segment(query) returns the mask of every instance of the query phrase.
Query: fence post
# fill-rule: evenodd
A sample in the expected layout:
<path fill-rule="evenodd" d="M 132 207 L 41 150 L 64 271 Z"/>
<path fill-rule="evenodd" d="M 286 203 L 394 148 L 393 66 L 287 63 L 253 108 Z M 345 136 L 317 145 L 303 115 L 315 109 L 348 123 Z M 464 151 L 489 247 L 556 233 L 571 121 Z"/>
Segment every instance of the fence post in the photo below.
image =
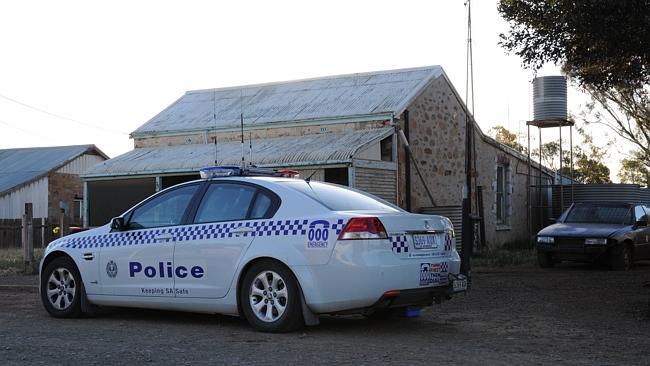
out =
<path fill-rule="evenodd" d="M 45 248 L 46 246 L 46 240 L 45 236 L 46 230 L 46 219 L 47 218 L 43 217 L 41 219 L 41 248 Z"/>
<path fill-rule="evenodd" d="M 32 203 L 25 203 L 25 212 L 22 218 L 22 242 L 24 262 L 24 270 L 25 274 L 33 274 L 35 269 L 34 264 L 34 247 L 33 208 Z"/>

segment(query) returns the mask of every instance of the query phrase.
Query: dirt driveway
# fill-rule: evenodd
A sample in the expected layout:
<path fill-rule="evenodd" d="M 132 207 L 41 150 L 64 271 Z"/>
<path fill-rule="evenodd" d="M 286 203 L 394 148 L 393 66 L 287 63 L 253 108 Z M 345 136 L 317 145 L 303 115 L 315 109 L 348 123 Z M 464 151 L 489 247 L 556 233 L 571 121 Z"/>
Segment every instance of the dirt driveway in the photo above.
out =
<path fill-rule="evenodd" d="M 255 332 L 242 320 L 231 317 L 142 310 L 113 309 L 96 318 L 66 320 L 52 319 L 42 308 L 36 293 L 5 288 L 0 291 L 0 364 L 137 364 L 149 362 L 167 364 L 383 364 L 387 363 L 440 365 L 445 364 L 510 365 L 537 364 L 603 365 L 650 364 L 650 323 L 648 311 L 649 291 L 641 286 L 650 279 L 650 263 L 645 263 L 629 272 L 613 272 L 583 265 L 563 265 L 551 270 L 528 268 L 510 268 L 499 271 L 480 271 L 475 273 L 471 292 L 442 305 L 426 309 L 419 318 L 380 321 L 356 317 L 322 318 L 321 325 L 290 334 L 272 335 Z M 11 279 L 0 277 L 0 285 Z"/>

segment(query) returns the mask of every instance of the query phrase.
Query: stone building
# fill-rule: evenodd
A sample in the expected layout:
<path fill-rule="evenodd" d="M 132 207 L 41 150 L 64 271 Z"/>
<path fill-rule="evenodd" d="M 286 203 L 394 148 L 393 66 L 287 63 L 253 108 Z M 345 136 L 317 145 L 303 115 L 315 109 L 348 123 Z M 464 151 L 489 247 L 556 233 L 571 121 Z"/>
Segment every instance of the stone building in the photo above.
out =
<path fill-rule="evenodd" d="M 486 242 L 491 246 L 526 239 L 529 219 L 527 179 L 529 175 L 526 157 L 483 134 L 440 66 L 426 67 L 326 77 L 294 81 L 205 90 L 189 91 L 132 133 L 135 149 L 95 166 L 83 175 L 88 193 L 88 225 L 95 226 L 103 224 L 149 194 L 177 183 L 197 178 L 200 167 L 215 165 L 240 165 L 242 158 L 240 119 L 243 115 L 244 160 L 261 167 L 289 167 L 317 179 L 362 189 L 413 212 L 441 213 L 451 217 L 458 227 L 465 179 L 465 133 L 467 125 L 473 124 L 475 133 L 474 192 L 480 189 L 483 205 L 482 214 L 476 206 L 473 211 L 484 218 Z M 418 175 L 398 132 L 400 128 L 405 133 L 422 176 Z M 433 194 L 433 203 L 427 194 L 423 180 Z M 532 176 L 540 175 L 539 170 L 531 169 Z M 551 177 L 543 170 L 544 182 Z"/>
<path fill-rule="evenodd" d="M 62 208 L 66 210 L 73 224 L 81 224 L 83 220 L 83 207 L 84 193 L 82 180 L 79 176 L 82 172 L 96 164 L 109 158 L 94 145 L 80 145 L 76 146 L 41 147 L 33 148 L 4 149 L 0 151 L 0 219 L 20 219 L 24 212 L 25 203 L 33 203 L 33 218 L 58 218 Z"/>

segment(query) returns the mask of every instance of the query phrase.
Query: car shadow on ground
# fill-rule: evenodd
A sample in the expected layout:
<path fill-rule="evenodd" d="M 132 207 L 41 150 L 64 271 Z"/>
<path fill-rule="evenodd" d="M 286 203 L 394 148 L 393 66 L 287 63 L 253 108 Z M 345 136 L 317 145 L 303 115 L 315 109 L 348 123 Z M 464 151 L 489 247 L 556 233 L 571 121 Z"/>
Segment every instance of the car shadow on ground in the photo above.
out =
<path fill-rule="evenodd" d="M 446 332 L 456 332 L 457 324 L 440 321 L 435 321 L 424 314 L 416 317 L 401 317 L 397 316 L 380 319 L 369 318 L 361 315 L 323 315 L 319 317 L 320 325 L 302 328 L 299 332 L 318 333 L 356 331 L 370 332 L 378 334 L 391 334 L 418 331 L 434 328 Z M 100 310 L 92 317 L 99 320 L 106 319 L 130 322 L 149 322 L 164 326 L 189 326 L 193 327 L 210 326 L 228 327 L 238 331 L 246 329 L 254 331 L 243 317 L 230 316 L 217 314 L 205 314 L 160 310 L 107 307 Z"/>

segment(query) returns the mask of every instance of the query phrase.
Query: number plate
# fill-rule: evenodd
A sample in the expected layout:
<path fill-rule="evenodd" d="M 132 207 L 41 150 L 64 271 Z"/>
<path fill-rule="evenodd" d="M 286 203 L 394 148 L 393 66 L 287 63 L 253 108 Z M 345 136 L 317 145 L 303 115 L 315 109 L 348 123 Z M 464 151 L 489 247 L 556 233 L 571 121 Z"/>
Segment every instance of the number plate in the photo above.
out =
<path fill-rule="evenodd" d="M 465 279 L 456 279 L 458 280 L 453 280 L 452 284 L 454 293 L 455 292 L 466 291 L 467 289 L 467 280 Z"/>
<path fill-rule="evenodd" d="M 439 248 L 442 242 L 442 236 L 435 234 L 416 234 L 412 235 L 414 247 L 416 249 L 435 249 Z"/>

